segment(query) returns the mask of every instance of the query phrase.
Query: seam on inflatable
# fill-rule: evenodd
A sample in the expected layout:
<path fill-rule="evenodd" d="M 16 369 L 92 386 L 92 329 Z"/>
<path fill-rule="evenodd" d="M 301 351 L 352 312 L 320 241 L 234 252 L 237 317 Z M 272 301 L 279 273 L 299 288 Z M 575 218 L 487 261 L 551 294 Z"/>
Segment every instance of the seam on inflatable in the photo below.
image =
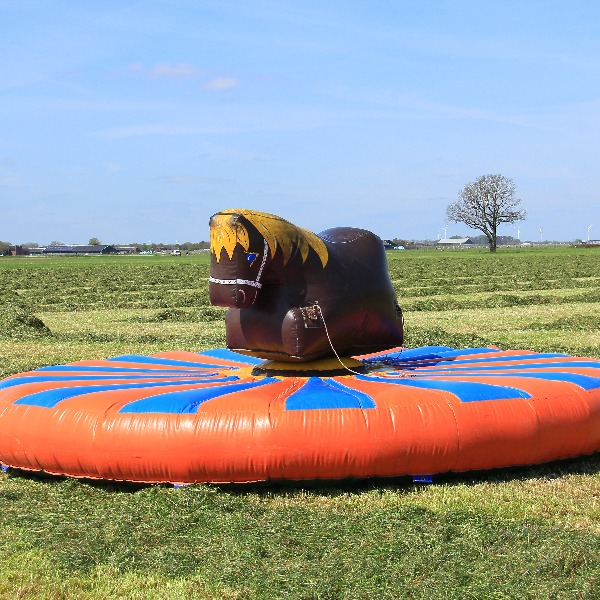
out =
<path fill-rule="evenodd" d="M 366 427 L 368 428 L 368 418 L 366 410 L 372 410 L 372 406 L 371 408 L 363 406 L 363 403 L 359 394 L 361 393 L 365 394 L 370 397 L 376 407 L 376 402 L 370 395 L 355 389 L 338 380 L 338 378 L 332 378 L 333 381 L 340 386 L 348 390 L 348 393 L 356 399 L 359 405 L 362 416 Z"/>
<path fill-rule="evenodd" d="M 357 229 L 355 236 L 350 239 L 342 240 L 333 239 L 329 236 L 325 236 L 321 235 L 317 236 L 323 240 L 329 243 L 336 244 L 340 244 L 351 243 L 356 241 L 366 236 L 370 232 L 363 230 Z"/>
<path fill-rule="evenodd" d="M 295 331 L 296 332 L 295 337 L 295 354 L 298 355 L 299 353 L 299 349 L 300 345 L 299 342 L 299 338 L 298 321 L 296 313 L 296 309 L 295 308 L 291 310 L 292 316 L 294 322 L 294 326 L 293 331 Z"/>
<path fill-rule="evenodd" d="M 456 464 L 458 464 L 462 450 L 461 445 L 461 434 L 456 413 L 453 404 L 451 400 L 447 399 L 446 403 L 450 410 L 453 416 L 456 432 L 456 445 L 457 445 L 455 458 L 453 462 L 453 466 L 449 470 L 454 472 Z"/>
<path fill-rule="evenodd" d="M 268 416 L 270 425 L 272 426 L 271 413 L 271 407 L 279 401 L 281 400 L 283 405 L 284 410 L 286 408 L 285 404 L 289 395 L 291 390 L 300 389 L 301 386 L 298 386 L 298 382 L 297 378 L 294 378 L 287 387 L 278 394 L 273 399 L 269 404 Z"/>
<path fill-rule="evenodd" d="M 530 399 L 526 399 L 526 403 L 532 411 L 535 417 L 536 426 L 535 429 L 535 441 L 534 448 L 538 448 L 539 446 L 541 431 L 540 422 L 540 418 L 536 408 L 531 400 L 535 400 L 534 396 L 529 398 Z M 535 456 L 531 457 L 530 455 L 528 461 L 535 459 Z"/>

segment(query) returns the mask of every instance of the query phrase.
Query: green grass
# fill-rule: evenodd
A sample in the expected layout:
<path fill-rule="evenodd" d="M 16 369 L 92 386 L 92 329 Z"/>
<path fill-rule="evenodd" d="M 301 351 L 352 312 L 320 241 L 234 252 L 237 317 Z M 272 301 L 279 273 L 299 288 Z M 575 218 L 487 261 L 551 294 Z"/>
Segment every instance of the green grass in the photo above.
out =
<path fill-rule="evenodd" d="M 160 486 L 136 488 L 121 485 L 7 476 L 0 480 L 0 497 L 4 505 L 0 549 L 0 593 L 10 598 L 20 589 L 20 597 L 116 597 L 337 598 L 410 597 L 419 598 L 594 597 L 598 590 L 600 547 L 597 498 L 593 509 L 588 505 L 598 464 L 592 460 L 578 460 L 551 467 L 441 479 L 437 485 L 422 488 L 404 481 L 349 482 L 326 486 L 267 486 L 240 488 L 221 488 L 198 485 L 176 490 Z"/>
<path fill-rule="evenodd" d="M 600 594 L 600 455 L 546 465 L 502 471 L 437 477 L 433 486 L 419 486 L 406 479 L 236 486 L 191 486 L 179 489 L 41 477 L 17 472 L 0 475 L 0 598 L 597 598 Z M 181 257 L 0 258 L 0 370 L 2 376 L 48 364 L 127 353 L 147 354 L 172 349 L 195 351 L 224 345 L 223 310 L 209 306 L 207 295 L 208 255 Z M 390 272 L 406 317 L 407 345 L 443 344 L 462 347 L 484 344 L 549 351 L 558 350 L 600 358 L 600 254 L 592 249 L 501 250 L 494 256 L 481 252 L 390 252 Z"/>

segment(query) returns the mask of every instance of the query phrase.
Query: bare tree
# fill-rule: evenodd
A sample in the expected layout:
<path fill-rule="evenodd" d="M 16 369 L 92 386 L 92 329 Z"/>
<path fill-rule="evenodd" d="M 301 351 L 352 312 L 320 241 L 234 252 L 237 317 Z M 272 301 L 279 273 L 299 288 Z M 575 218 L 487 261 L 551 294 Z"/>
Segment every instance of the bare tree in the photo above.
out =
<path fill-rule="evenodd" d="M 526 219 L 526 211 L 518 209 L 522 200 L 515 197 L 516 188 L 514 183 L 511 179 L 499 174 L 488 174 L 480 177 L 466 185 L 459 193 L 459 199 L 447 207 L 447 220 L 454 222 L 460 222 L 465 224 L 469 227 L 483 232 L 488 240 L 490 252 L 496 252 L 497 228 L 501 223 L 513 223 Z"/>

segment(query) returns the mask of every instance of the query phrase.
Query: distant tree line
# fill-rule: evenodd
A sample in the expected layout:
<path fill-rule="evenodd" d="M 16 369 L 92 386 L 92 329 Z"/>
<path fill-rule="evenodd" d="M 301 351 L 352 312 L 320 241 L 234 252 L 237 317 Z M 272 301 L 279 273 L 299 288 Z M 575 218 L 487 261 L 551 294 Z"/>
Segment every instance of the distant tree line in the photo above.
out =
<path fill-rule="evenodd" d="M 198 242 L 186 242 L 179 244 L 157 242 L 145 243 L 142 244 L 135 242 L 128 244 L 111 244 L 115 246 L 132 246 L 142 251 L 155 251 L 161 249 L 171 250 L 177 248 L 183 251 L 205 250 L 210 248 L 210 242 L 206 241 Z M 0 241 L 0 256 L 10 255 L 11 251 L 15 249 L 15 245 L 12 242 Z M 31 242 L 18 245 L 24 248 L 30 249 L 39 247 L 38 243 Z M 88 243 L 90 245 L 98 245 L 102 242 L 97 238 L 91 238 Z M 62 241 L 51 241 L 50 246 L 64 245 Z"/>
<path fill-rule="evenodd" d="M 172 244 L 172 243 L 167 244 L 160 242 L 141 243 L 134 242 L 130 244 L 123 244 L 126 245 L 133 246 L 144 252 L 153 251 L 160 249 L 168 249 L 166 250 L 179 249 L 183 251 L 205 250 L 210 248 L 210 242 L 204 241 L 198 242 L 188 242 Z"/>
<path fill-rule="evenodd" d="M 501 246 L 510 245 L 515 245 L 520 244 L 520 240 L 512 236 L 497 236 L 496 241 L 497 245 Z M 488 245 L 489 241 L 486 235 L 482 234 L 477 236 L 465 236 L 472 240 L 474 244 L 481 245 Z"/>

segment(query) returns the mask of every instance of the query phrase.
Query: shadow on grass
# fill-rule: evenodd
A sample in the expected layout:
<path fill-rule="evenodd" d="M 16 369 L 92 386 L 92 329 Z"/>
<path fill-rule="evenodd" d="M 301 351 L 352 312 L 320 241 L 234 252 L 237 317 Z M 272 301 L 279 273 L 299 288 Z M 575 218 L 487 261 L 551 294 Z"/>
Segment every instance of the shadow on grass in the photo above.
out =
<path fill-rule="evenodd" d="M 258 482 L 243 484 L 220 484 L 216 486 L 221 490 L 236 494 L 269 492 L 284 494 L 301 490 L 334 496 L 350 492 L 361 492 L 377 489 L 385 489 L 410 492 L 417 488 L 442 484 L 447 486 L 462 485 L 475 485 L 483 483 L 501 483 L 519 480 L 540 479 L 556 479 L 571 475 L 595 475 L 600 473 L 600 452 L 594 454 L 535 465 L 529 465 L 458 473 L 450 472 L 433 475 L 431 483 L 423 483 L 415 482 L 412 476 L 360 478 L 351 478 L 339 480 L 275 481 Z"/>
<path fill-rule="evenodd" d="M 75 484 L 79 483 L 87 486 L 109 492 L 124 493 L 134 493 L 157 485 L 159 484 L 141 483 L 100 479 L 84 478 L 77 478 L 52 474 L 41 471 L 32 471 L 10 467 L 5 470 L 9 478 L 21 479 L 53 485 L 60 484 L 64 482 L 72 482 Z"/>
<path fill-rule="evenodd" d="M 458 473 L 450 472 L 433 475 L 431 483 L 421 483 L 414 481 L 412 476 L 305 480 L 272 480 L 263 482 L 207 484 L 158 484 L 85 478 L 73 478 L 40 472 L 10 468 L 6 471 L 9 477 L 20 478 L 54 484 L 66 481 L 71 481 L 108 492 L 131 494 L 154 487 L 175 488 L 202 485 L 234 495 L 260 494 L 272 494 L 285 495 L 302 491 L 330 496 L 380 489 L 411 492 L 416 488 L 439 485 L 451 486 L 460 485 L 477 485 L 483 483 L 504 483 L 517 480 L 543 479 L 550 480 L 572 475 L 597 475 L 600 471 L 600 452 L 594 454 L 540 464 Z"/>

